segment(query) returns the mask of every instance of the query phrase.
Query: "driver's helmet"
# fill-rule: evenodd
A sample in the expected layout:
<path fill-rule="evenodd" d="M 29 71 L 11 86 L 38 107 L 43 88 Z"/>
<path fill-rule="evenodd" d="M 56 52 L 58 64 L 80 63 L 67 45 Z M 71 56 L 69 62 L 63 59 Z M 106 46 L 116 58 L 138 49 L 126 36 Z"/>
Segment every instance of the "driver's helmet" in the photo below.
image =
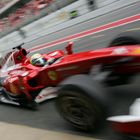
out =
<path fill-rule="evenodd" d="M 37 53 L 33 55 L 32 55 L 30 59 L 30 63 L 35 66 L 44 66 L 45 65 L 47 60 L 44 58 L 43 57 L 41 54 Z"/>

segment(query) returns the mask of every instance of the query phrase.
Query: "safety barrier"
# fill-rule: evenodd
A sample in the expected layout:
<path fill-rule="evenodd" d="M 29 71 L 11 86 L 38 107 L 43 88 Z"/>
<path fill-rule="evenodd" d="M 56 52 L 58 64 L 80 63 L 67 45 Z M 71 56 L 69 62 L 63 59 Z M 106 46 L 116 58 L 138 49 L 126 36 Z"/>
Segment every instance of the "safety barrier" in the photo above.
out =
<path fill-rule="evenodd" d="M 0 44 L 4 46 L 0 48 L 2 49 L 14 47 L 16 45 L 21 43 L 22 42 L 29 42 L 48 34 L 50 34 L 59 30 L 70 27 L 75 25 L 93 18 L 95 18 L 101 15 L 106 14 L 115 10 L 128 6 L 137 2 L 139 2 L 139 0 L 127 0 L 127 3 L 126 0 L 109 0 L 105 2 L 103 2 L 95 6 L 96 8 L 98 8 L 91 12 L 89 12 L 89 10 L 85 0 L 80 0 L 66 7 L 61 9 L 54 13 L 33 23 L 22 28 L 21 29 L 25 32 L 26 36 L 25 40 L 19 33 L 19 31 L 14 32 L 9 35 L 6 36 L 1 39 L 0 40 Z M 70 11 L 74 11 L 72 10 L 77 10 L 77 11 L 80 16 L 71 20 L 69 20 L 70 18 L 70 14 L 69 16 Z M 110 3 L 106 4 L 110 1 Z"/>

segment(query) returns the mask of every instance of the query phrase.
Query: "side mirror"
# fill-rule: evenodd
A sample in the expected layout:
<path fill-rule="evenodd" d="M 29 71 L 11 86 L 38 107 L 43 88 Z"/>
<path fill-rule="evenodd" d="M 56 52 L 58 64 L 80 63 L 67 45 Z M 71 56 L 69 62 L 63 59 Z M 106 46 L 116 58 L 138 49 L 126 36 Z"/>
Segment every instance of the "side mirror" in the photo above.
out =
<path fill-rule="evenodd" d="M 27 52 L 25 49 L 21 49 L 21 53 L 24 57 L 25 56 L 30 52 Z"/>
<path fill-rule="evenodd" d="M 26 43 L 21 43 L 21 44 L 17 46 L 12 48 L 13 49 L 18 49 L 18 50 L 22 49 L 22 46 Z"/>
<path fill-rule="evenodd" d="M 74 42 L 68 42 L 67 46 L 65 47 L 66 49 L 66 51 L 68 55 L 73 53 L 72 49 L 73 43 Z"/>

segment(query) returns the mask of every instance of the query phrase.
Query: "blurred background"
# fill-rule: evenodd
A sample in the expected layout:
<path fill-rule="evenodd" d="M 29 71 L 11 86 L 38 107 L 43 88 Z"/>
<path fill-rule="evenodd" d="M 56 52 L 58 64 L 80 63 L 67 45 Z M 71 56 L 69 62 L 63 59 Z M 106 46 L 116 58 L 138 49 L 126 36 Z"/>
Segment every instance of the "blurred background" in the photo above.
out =
<path fill-rule="evenodd" d="M 98 13 L 98 9 L 101 9 L 110 5 L 121 2 L 117 4 L 121 6 L 122 1 L 125 3 L 127 3 L 123 1 L 125 0 L 0 0 L 0 43 L 3 47 L 14 46 L 20 42 L 29 42 L 24 39 L 30 38 L 32 38 L 28 40 L 32 40 L 33 38 L 40 37 L 44 34 L 47 34 L 50 29 L 54 30 L 53 27 L 56 26 L 73 19 L 77 17 L 84 16 L 85 14 L 85 17 L 85 21 L 87 20 L 94 17 L 100 16 L 96 14 L 99 13 L 101 15 L 105 14 L 105 11 L 103 10 L 99 12 Z M 97 11 L 96 13 L 91 16 L 87 16 L 87 14 L 92 12 L 93 11 Z M 114 5 L 111 9 L 113 10 L 115 7 Z M 73 22 L 73 24 L 77 24 L 77 22 Z M 69 27 L 70 26 L 72 25 L 68 23 Z M 128 1 L 128 5 L 130 4 Z M 86 19 L 86 17 L 88 17 L 88 19 Z M 11 37 L 12 35 L 12 39 L 11 41 Z M 135 2 L 134 0 L 132 3 Z"/>
<path fill-rule="evenodd" d="M 33 22 L 34 21 L 51 14 L 52 13 L 72 3 L 76 1 L 77 0 L 69 0 L 65 1 L 61 0 L 1 0 L 0 3 L 0 21 L 1 37 L 15 30 L 20 30 L 21 27 Z M 61 15 L 60 13 L 60 18 L 64 16 L 65 16 L 66 13 L 62 13 Z"/>

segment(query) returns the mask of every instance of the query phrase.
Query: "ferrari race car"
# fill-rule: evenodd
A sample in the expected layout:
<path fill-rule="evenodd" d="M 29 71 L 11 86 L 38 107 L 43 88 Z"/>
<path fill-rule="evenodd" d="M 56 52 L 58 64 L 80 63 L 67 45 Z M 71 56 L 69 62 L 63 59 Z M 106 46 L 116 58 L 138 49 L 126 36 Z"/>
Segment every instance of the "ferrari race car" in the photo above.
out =
<path fill-rule="evenodd" d="M 126 84 L 130 83 L 132 78 L 140 72 L 140 42 L 136 33 L 134 34 L 131 33 L 129 37 L 127 34 L 120 35 L 114 39 L 108 48 L 104 48 L 82 52 L 77 53 L 73 53 L 72 48 L 73 43 L 69 42 L 67 46 L 65 51 L 59 50 L 54 51 L 40 56 L 39 54 L 34 56 L 28 57 L 28 53 L 26 49 L 22 48 L 22 46 L 15 47 L 10 53 L 6 54 L 6 56 L 2 63 L 0 71 L 0 82 L 1 88 L 0 93 L 0 102 L 10 103 L 22 106 L 27 106 L 32 108 L 36 108 L 37 103 L 41 102 L 47 99 L 57 96 L 56 101 L 56 106 L 58 110 L 62 117 L 73 125 L 77 128 L 84 130 L 88 130 L 96 128 L 99 124 L 103 120 L 108 116 L 108 94 L 105 87 Z M 38 57 L 40 59 L 35 59 Z"/>

